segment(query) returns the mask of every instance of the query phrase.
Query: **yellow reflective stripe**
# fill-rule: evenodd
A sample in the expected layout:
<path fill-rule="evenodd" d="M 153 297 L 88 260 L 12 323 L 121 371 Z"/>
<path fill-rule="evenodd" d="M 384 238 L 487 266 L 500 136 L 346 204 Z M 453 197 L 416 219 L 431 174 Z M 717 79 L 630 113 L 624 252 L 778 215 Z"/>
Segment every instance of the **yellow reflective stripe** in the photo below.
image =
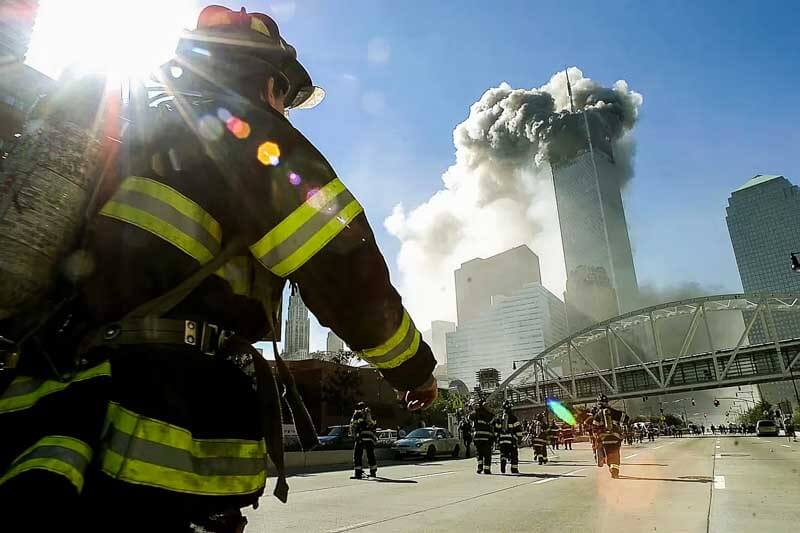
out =
<path fill-rule="evenodd" d="M 121 406 L 115 402 L 109 402 L 107 418 L 118 430 L 133 436 L 175 448 L 189 450 L 194 457 L 216 457 L 261 458 L 265 456 L 266 448 L 264 441 L 251 441 L 236 439 L 193 439 L 190 431 L 174 425 L 137 414 Z"/>
<path fill-rule="evenodd" d="M 252 493 L 262 489 L 266 482 L 266 447 L 263 440 L 258 441 L 238 439 L 193 439 L 191 432 L 183 428 L 134 413 L 114 402 L 110 402 L 107 417 L 107 426 L 101 458 L 101 468 L 109 476 L 132 483 L 163 488 L 177 492 L 212 495 L 231 495 Z"/>
<path fill-rule="evenodd" d="M 385 342 L 377 347 L 363 350 L 360 355 L 369 363 L 378 368 L 394 368 L 400 365 L 415 355 L 419 347 L 420 341 L 420 334 L 414 325 L 405 309 L 401 323 L 396 332 Z"/>
<path fill-rule="evenodd" d="M 339 180 L 335 179 L 318 191 L 250 248 L 253 255 L 271 272 L 282 277 L 287 276 L 302 266 L 343 230 L 364 209 Z"/>
<path fill-rule="evenodd" d="M 201 263 L 209 262 L 213 258 L 213 254 L 196 240 L 172 225 L 142 210 L 116 202 L 111 200 L 101 209 L 100 214 L 134 225 L 159 237 L 180 249 Z"/>
<path fill-rule="evenodd" d="M 222 231 L 218 222 L 195 202 L 166 184 L 147 178 L 133 176 L 125 179 L 121 185 L 120 189 L 138 192 L 155 198 L 171 206 L 185 216 L 193 220 L 200 225 L 213 237 L 220 242 L 222 237 Z"/>
<path fill-rule="evenodd" d="M 32 407 L 41 399 L 48 395 L 61 391 L 67 388 L 72 384 L 94 378 L 111 375 L 111 371 L 110 362 L 106 362 L 76 374 L 74 378 L 66 382 L 51 380 L 40 381 L 36 388 L 22 394 L 14 394 L 15 384 L 18 384 L 16 378 L 0 398 L 0 413 L 12 412 Z M 25 384 L 25 388 L 29 390 L 30 379 L 25 378 L 18 383 Z"/>
<path fill-rule="evenodd" d="M 159 487 L 172 491 L 192 494 L 215 495 L 235 495 L 252 493 L 263 489 L 266 483 L 266 470 L 258 474 L 246 476 L 204 476 L 130 458 L 125 458 L 111 450 L 104 450 L 101 463 L 101 469 L 113 478 L 140 485 Z"/>
<path fill-rule="evenodd" d="M 88 444 L 78 439 L 66 436 L 53 435 L 44 437 L 17 457 L 8 471 L 0 480 L 0 485 L 21 473 L 32 470 L 45 470 L 66 477 L 76 488 L 80 494 L 84 483 L 84 473 L 92 458 L 92 451 Z"/>
<path fill-rule="evenodd" d="M 297 231 L 300 227 L 311 219 L 318 211 L 339 194 L 345 190 L 345 186 L 339 179 L 335 179 L 326 185 L 294 211 L 250 248 L 255 257 L 259 258 L 265 255 L 280 244 Z"/>
<path fill-rule="evenodd" d="M 333 218 L 303 246 L 284 260 L 270 269 L 275 274 L 282 277 L 287 276 L 302 266 L 334 238 L 359 214 L 364 211 L 362 207 L 356 200 L 353 200 Z"/>

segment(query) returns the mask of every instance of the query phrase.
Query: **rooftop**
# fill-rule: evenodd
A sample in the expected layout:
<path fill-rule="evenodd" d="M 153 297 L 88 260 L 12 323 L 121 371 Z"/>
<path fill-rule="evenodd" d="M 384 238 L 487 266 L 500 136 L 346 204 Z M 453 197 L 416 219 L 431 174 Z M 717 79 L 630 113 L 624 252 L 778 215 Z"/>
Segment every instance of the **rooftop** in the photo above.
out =
<path fill-rule="evenodd" d="M 743 185 L 737 189 L 732 192 L 738 192 L 761 184 L 778 178 L 785 178 L 781 175 L 759 175 L 761 174 L 755 176 L 749 180 Z"/>

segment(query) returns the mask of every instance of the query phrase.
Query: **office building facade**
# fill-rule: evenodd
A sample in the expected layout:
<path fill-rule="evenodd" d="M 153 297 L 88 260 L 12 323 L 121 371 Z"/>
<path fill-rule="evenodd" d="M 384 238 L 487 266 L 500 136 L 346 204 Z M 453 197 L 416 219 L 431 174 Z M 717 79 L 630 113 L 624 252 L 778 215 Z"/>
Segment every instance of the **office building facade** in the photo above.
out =
<path fill-rule="evenodd" d="M 455 272 L 455 284 L 458 324 L 463 324 L 480 316 L 482 312 L 490 308 L 493 296 L 511 293 L 527 284 L 541 281 L 539 259 L 527 246 L 522 245 L 488 258 L 477 258 L 464 263 Z"/>
<path fill-rule="evenodd" d="M 790 253 L 800 250 L 800 189 L 781 175 L 756 175 L 732 193 L 728 201 L 726 220 L 743 288 L 747 293 L 783 293 L 800 294 L 800 273 L 793 272 L 790 267 Z M 759 386 L 761 397 L 774 404 L 790 403 L 797 409 L 798 401 L 795 386 L 800 387 L 800 382 L 787 381 Z M 800 338 L 800 315 L 796 313 L 773 313 L 777 335 L 781 338 Z M 751 344 L 766 342 L 768 337 L 760 322 L 756 321 L 748 336 Z M 751 315 L 745 313 L 745 321 L 749 321 Z"/>
<path fill-rule="evenodd" d="M 447 353 L 447 372 L 449 380 L 462 380 L 471 391 L 476 385 L 476 372 L 482 369 L 495 368 L 504 378 L 511 375 L 515 361 L 519 364 L 534 357 L 550 345 L 567 335 L 566 313 L 563 302 L 538 283 L 531 283 L 506 295 L 498 295 L 492 298 L 492 304 L 475 319 L 459 324 L 456 331 L 446 335 Z"/>
<path fill-rule="evenodd" d="M 329 331 L 327 335 L 326 346 L 327 352 L 331 352 L 336 353 L 344 351 L 344 344 L 343 340 L 336 335 L 333 331 Z"/>

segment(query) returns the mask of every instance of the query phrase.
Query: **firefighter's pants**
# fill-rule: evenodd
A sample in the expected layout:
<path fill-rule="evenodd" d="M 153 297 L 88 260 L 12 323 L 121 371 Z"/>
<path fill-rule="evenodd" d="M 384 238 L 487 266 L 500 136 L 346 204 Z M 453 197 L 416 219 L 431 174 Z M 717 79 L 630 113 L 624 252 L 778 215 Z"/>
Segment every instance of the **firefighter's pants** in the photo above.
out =
<path fill-rule="evenodd" d="M 369 467 L 371 471 L 377 468 L 377 463 L 374 450 L 374 443 L 370 441 L 362 441 L 360 440 L 355 443 L 354 450 L 354 454 L 353 458 L 355 471 L 359 473 L 363 471 L 363 457 L 364 451 L 366 451 Z"/>
<path fill-rule="evenodd" d="M 605 436 L 603 439 L 603 446 L 606 458 L 606 464 L 610 467 L 614 466 L 618 467 L 621 463 L 620 457 L 621 439 L 613 436 Z"/>
<path fill-rule="evenodd" d="M 491 469 L 492 455 L 492 446 L 490 441 L 476 441 L 475 442 L 477 463 L 479 468 L 486 470 Z"/>
<path fill-rule="evenodd" d="M 499 447 L 501 457 L 501 461 L 504 460 L 508 460 L 513 468 L 517 468 L 519 461 L 518 446 L 511 444 L 501 444 Z"/>

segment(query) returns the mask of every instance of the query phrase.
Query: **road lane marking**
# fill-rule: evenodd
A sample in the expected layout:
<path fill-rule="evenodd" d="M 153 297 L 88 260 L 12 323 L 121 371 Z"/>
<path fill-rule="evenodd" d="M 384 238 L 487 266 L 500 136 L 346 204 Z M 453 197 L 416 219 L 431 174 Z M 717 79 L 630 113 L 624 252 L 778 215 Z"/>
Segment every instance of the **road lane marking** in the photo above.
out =
<path fill-rule="evenodd" d="M 627 459 L 635 457 L 639 455 L 637 452 L 636 454 L 634 454 L 624 457 L 624 459 Z"/>
<path fill-rule="evenodd" d="M 717 489 L 724 489 L 726 488 L 725 477 L 726 476 L 714 476 L 714 488 Z"/>
<path fill-rule="evenodd" d="M 716 449 L 720 449 L 721 447 L 722 446 L 718 445 L 717 444 Z"/>
<path fill-rule="evenodd" d="M 653 448 L 655 451 L 655 449 L 659 449 L 664 447 L 664 445 L 660 446 L 658 446 Z"/>
<path fill-rule="evenodd" d="M 556 480 L 568 476 L 572 475 L 585 470 L 585 468 L 581 468 L 576 470 L 561 474 L 557 474 L 558 477 L 554 477 L 546 478 L 535 482 L 532 484 L 541 484 Z"/>
<path fill-rule="evenodd" d="M 361 527 L 375 523 L 372 521 L 368 521 L 364 522 L 347 526 L 340 528 L 326 531 L 328 533 L 340 533 Z"/>
<path fill-rule="evenodd" d="M 715 459 L 721 459 L 722 457 L 722 455 L 720 454 L 716 454 L 714 455 Z"/>
<path fill-rule="evenodd" d="M 435 473 L 425 474 L 403 478 L 404 479 L 417 479 L 437 476 L 453 474 L 456 471 L 449 471 L 445 472 L 441 472 Z"/>
<path fill-rule="evenodd" d="M 791 446 L 789 445 L 782 444 L 781 446 L 789 448 L 791 448 Z"/>

